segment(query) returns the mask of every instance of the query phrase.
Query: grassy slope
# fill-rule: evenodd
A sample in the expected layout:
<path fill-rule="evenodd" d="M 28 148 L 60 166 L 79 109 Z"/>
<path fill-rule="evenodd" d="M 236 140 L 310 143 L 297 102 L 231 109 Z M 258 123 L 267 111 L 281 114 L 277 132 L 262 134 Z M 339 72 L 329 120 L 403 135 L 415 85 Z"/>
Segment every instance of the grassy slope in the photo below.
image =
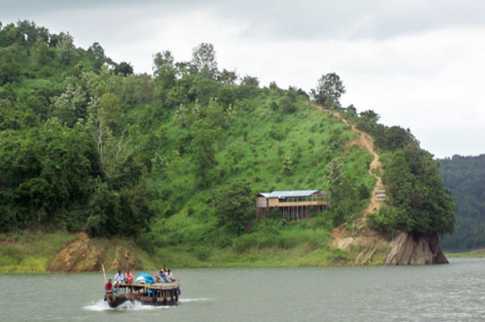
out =
<path fill-rule="evenodd" d="M 153 225 L 149 243 L 156 246 L 153 253 L 160 262 L 179 267 L 224 266 L 315 266 L 344 262 L 348 255 L 328 248 L 330 224 L 325 212 L 310 221 L 298 224 L 282 224 L 278 221 L 258 224 L 250 233 L 237 237 L 227 234 L 217 226 L 215 209 L 209 205 L 214 190 L 233 181 L 244 179 L 250 181 L 253 192 L 290 189 L 306 189 L 313 188 L 327 190 L 329 186 L 325 168 L 333 158 L 342 158 L 344 171 L 356 187 L 363 185 L 371 189 L 375 180 L 367 173 L 371 157 L 365 150 L 357 147 L 347 147 L 346 143 L 354 138 L 354 134 L 343 123 L 313 108 L 306 100 L 300 99 L 296 113 L 287 114 L 269 108 L 271 101 L 278 101 L 279 95 L 270 91 L 246 103 L 246 108 L 240 109 L 232 115 L 230 126 L 216 144 L 217 168 L 212 172 L 225 174 L 223 180 L 217 181 L 207 189 L 201 190 L 196 187 L 194 172 L 189 158 L 177 155 L 171 148 L 183 131 L 169 115 L 163 125 L 167 130 L 167 155 L 176 156 L 167 162 L 163 175 L 154 173 L 149 179 L 149 183 L 156 195 L 161 196 L 153 201 L 153 207 L 163 214 L 167 202 L 164 197 L 169 196 L 167 201 L 176 206 L 170 217 L 160 216 Z M 134 110 L 130 117 L 136 123 L 145 118 L 149 108 Z M 292 174 L 285 174 L 282 167 L 285 158 L 291 158 L 293 166 Z M 363 210 L 368 200 L 362 200 L 359 207 Z"/>

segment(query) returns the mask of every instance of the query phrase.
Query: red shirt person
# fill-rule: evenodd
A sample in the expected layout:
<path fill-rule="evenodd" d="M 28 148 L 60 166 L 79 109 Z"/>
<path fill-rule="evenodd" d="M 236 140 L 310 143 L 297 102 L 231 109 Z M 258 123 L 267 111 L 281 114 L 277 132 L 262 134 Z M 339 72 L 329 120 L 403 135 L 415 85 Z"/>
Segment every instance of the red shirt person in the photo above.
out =
<path fill-rule="evenodd" d="M 133 283 L 134 275 L 131 271 L 129 271 L 127 272 L 125 277 L 126 281 L 127 284 L 131 284 Z"/>
<path fill-rule="evenodd" d="M 110 279 L 108 279 L 108 281 L 105 285 L 105 291 L 108 292 L 112 292 L 112 280 Z"/>

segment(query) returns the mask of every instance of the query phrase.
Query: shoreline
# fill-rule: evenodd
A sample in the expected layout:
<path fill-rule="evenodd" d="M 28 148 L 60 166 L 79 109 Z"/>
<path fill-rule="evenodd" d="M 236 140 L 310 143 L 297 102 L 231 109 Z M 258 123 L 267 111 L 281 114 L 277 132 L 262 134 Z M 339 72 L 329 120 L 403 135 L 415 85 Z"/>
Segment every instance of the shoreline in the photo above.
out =
<path fill-rule="evenodd" d="M 17 235 L 5 234 L 0 236 L 0 274 L 30 274 L 34 273 L 45 274 L 53 272 L 66 273 L 99 272 L 93 268 L 103 263 L 108 271 L 114 271 L 124 258 L 118 254 L 125 254 L 124 250 L 129 250 L 133 265 L 132 269 L 150 271 L 155 270 L 161 265 L 166 265 L 175 269 L 232 269 L 283 268 L 369 267 L 384 266 L 385 254 L 377 254 L 370 263 L 362 265 L 355 264 L 355 259 L 359 252 L 332 249 L 329 245 L 313 245 L 306 243 L 298 244 L 289 248 L 280 248 L 276 247 L 260 248 L 255 247 L 243 250 L 239 250 L 232 248 L 195 248 L 189 245 L 164 247 L 152 253 L 145 252 L 131 240 L 113 239 L 92 239 L 88 246 L 80 249 L 86 249 L 92 253 L 102 252 L 103 256 L 95 258 L 90 257 L 88 253 L 78 252 L 75 257 L 70 257 L 71 261 L 75 261 L 80 265 L 69 267 L 60 265 L 56 269 L 52 269 L 52 263 L 58 258 L 61 251 L 78 239 L 79 235 L 63 232 L 26 232 Z M 480 249 L 464 252 L 444 252 L 447 258 L 485 258 L 485 249 Z"/>

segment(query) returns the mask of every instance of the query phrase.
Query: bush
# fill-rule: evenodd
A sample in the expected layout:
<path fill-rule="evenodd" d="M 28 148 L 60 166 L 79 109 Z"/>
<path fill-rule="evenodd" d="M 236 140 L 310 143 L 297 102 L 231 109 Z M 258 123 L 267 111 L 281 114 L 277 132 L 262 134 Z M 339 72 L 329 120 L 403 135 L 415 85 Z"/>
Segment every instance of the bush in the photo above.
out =
<path fill-rule="evenodd" d="M 213 209 L 218 215 L 218 220 L 219 226 L 227 228 L 231 232 L 237 234 L 241 234 L 249 228 L 256 218 L 255 213 L 253 196 L 248 182 L 242 181 L 238 181 L 228 186 L 224 186 L 215 191 L 213 203 Z"/>
<path fill-rule="evenodd" d="M 339 263 L 343 264 L 347 262 L 348 262 L 349 258 L 348 254 L 341 250 L 336 249 L 327 256 L 330 262 L 338 264 Z"/>
<path fill-rule="evenodd" d="M 208 247 L 198 247 L 194 249 L 193 253 L 196 258 L 201 261 L 204 261 L 208 259 L 211 255 L 211 249 Z"/>
<path fill-rule="evenodd" d="M 391 233 L 395 231 L 400 226 L 400 221 L 405 218 L 405 216 L 402 211 L 397 208 L 391 207 L 382 207 L 378 212 L 371 215 L 368 219 L 368 223 L 371 228 L 377 231 L 385 233 Z"/>

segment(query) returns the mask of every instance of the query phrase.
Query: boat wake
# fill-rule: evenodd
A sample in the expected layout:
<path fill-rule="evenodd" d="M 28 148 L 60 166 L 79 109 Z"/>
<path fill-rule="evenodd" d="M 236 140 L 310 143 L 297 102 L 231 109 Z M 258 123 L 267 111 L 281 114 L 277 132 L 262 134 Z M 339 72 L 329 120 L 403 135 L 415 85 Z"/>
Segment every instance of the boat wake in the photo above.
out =
<path fill-rule="evenodd" d="M 209 298 L 180 298 L 179 301 L 179 303 L 183 303 L 200 302 L 207 302 L 212 300 Z"/>
<path fill-rule="evenodd" d="M 167 309 L 171 306 L 161 306 L 145 305 L 140 302 L 136 301 L 132 302 L 128 301 L 123 303 L 115 308 L 111 308 L 108 303 L 103 300 L 99 300 L 99 301 L 93 304 L 84 306 L 83 309 L 91 311 L 99 311 L 97 312 L 106 311 L 121 311 L 125 310 L 134 311 L 141 311 L 150 310 Z"/>
<path fill-rule="evenodd" d="M 84 306 L 83 309 L 90 311 L 100 312 L 105 311 L 124 311 L 122 310 L 131 311 L 142 311 L 155 310 L 175 308 L 175 306 L 161 306 L 145 305 L 140 302 L 136 301 L 132 302 L 129 301 L 125 302 L 116 308 L 111 308 L 106 301 L 102 300 L 96 301 L 96 303 Z M 179 299 L 179 304 L 198 302 L 205 302 L 211 300 L 208 298 L 183 298 Z"/>

